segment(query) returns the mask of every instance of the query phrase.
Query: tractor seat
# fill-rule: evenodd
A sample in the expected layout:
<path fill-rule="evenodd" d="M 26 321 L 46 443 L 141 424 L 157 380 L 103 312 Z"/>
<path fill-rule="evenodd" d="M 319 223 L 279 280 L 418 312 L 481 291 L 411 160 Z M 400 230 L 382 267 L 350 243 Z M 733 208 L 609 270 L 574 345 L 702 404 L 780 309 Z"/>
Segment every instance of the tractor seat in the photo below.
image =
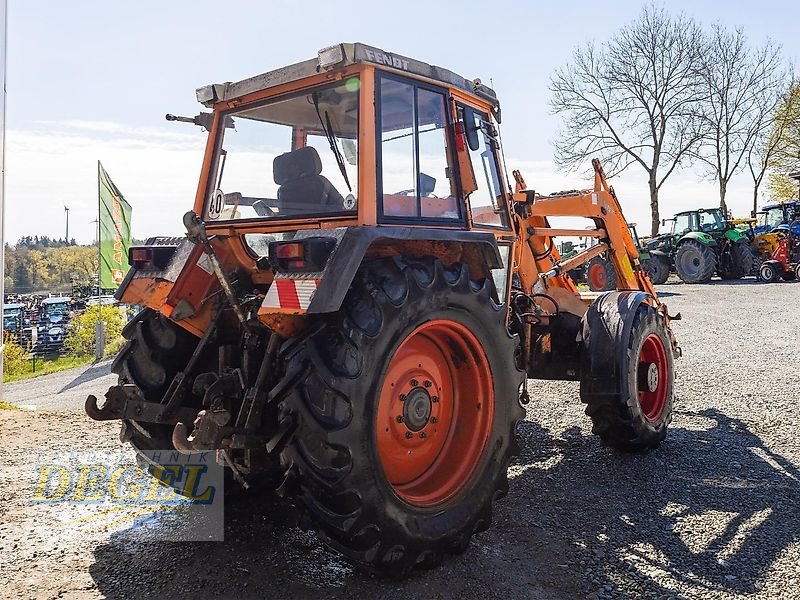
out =
<path fill-rule="evenodd" d="M 334 207 L 341 210 L 343 206 L 343 197 L 325 177 L 321 175 L 322 167 L 320 158 L 315 148 L 311 147 L 305 147 L 279 155 L 273 161 L 273 176 L 275 183 L 280 186 L 277 192 L 277 197 L 279 206 L 306 205 L 311 209 L 315 207 Z"/>

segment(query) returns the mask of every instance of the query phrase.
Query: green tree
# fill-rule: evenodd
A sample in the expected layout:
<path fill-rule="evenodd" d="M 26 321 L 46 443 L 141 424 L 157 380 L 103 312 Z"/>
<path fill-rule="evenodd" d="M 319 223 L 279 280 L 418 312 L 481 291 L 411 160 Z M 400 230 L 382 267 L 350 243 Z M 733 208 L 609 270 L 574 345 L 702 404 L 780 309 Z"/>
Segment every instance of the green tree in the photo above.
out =
<path fill-rule="evenodd" d="M 84 356 L 93 354 L 95 350 L 95 325 L 98 320 L 98 312 L 105 323 L 105 338 L 108 346 L 113 347 L 117 345 L 118 340 L 121 336 L 126 320 L 124 315 L 118 307 L 110 306 L 104 306 L 98 311 L 97 306 L 91 306 L 70 322 L 69 329 L 63 345 L 71 356 Z"/>
<path fill-rule="evenodd" d="M 15 335 L 5 333 L 5 344 L 3 354 L 3 367 L 4 375 L 15 375 L 24 372 L 27 366 L 28 353 L 18 341 Z"/>
<path fill-rule="evenodd" d="M 795 81 L 776 110 L 772 134 L 780 140 L 768 163 L 768 186 L 773 198 L 777 200 L 790 200 L 798 197 L 798 184 L 787 175 L 800 169 L 800 81 Z"/>

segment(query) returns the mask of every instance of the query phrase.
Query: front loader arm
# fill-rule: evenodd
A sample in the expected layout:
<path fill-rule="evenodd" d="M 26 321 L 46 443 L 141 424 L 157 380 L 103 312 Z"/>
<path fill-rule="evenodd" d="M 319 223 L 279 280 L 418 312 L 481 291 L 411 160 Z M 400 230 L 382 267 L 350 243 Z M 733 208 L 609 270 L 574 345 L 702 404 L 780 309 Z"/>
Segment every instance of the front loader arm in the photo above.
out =
<path fill-rule="evenodd" d="M 656 291 L 641 267 L 637 248 L 623 215 L 622 210 L 614 191 L 608 184 L 599 161 L 594 158 L 593 163 L 595 171 L 594 189 L 590 190 L 564 192 L 547 196 L 537 196 L 531 201 L 519 187 L 525 183 L 519 176 L 515 198 L 518 202 L 527 203 L 520 229 L 524 233 L 534 257 L 534 261 L 526 261 L 521 257 L 520 265 L 533 262 L 536 266 L 534 273 L 521 267 L 520 272 L 521 279 L 532 286 L 539 280 L 550 280 L 604 252 L 608 255 L 618 274 L 617 285 L 618 289 L 645 291 L 657 299 Z M 591 237 L 598 239 L 598 244 L 565 261 L 560 261 L 553 239 L 558 236 L 570 236 Z M 594 219 L 595 229 L 558 229 L 549 227 L 547 218 L 554 216 L 579 217 Z M 562 278 L 551 283 L 567 287 Z"/>
<path fill-rule="evenodd" d="M 613 265 L 617 275 L 617 290 L 643 291 L 648 295 L 648 302 L 662 314 L 669 328 L 669 317 L 665 306 L 659 299 L 656 291 L 640 263 L 638 250 L 613 188 L 608 183 L 599 160 L 593 159 L 594 187 L 590 190 L 576 190 L 542 197 L 525 188 L 525 183 L 519 172 L 513 172 L 517 183 L 514 196 L 518 231 L 524 243 L 518 244 L 515 263 L 522 289 L 526 294 L 545 294 L 556 299 L 560 310 L 583 316 L 575 307 L 575 299 L 579 298 L 586 307 L 597 294 L 580 293 L 567 272 L 587 262 L 596 256 L 604 253 Z M 560 259 L 554 239 L 559 236 L 596 238 L 596 244 L 568 259 Z M 548 217 L 579 217 L 592 219 L 596 225 L 593 229 L 566 229 L 549 227 Z M 673 336 L 673 347 L 679 352 Z"/>

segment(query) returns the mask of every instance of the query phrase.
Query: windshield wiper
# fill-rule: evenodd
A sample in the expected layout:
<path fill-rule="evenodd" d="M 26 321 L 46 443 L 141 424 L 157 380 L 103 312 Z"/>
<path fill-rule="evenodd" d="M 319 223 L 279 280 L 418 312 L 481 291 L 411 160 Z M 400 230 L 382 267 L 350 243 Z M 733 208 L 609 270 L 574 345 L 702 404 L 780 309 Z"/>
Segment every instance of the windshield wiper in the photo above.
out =
<path fill-rule="evenodd" d="M 349 191 L 352 192 L 352 188 L 349 181 L 343 157 L 338 147 L 331 123 L 329 113 L 325 110 L 325 120 L 320 112 L 317 94 L 313 92 L 312 98 L 322 129 L 329 143 L 330 148 L 334 155 L 338 166 Z"/>

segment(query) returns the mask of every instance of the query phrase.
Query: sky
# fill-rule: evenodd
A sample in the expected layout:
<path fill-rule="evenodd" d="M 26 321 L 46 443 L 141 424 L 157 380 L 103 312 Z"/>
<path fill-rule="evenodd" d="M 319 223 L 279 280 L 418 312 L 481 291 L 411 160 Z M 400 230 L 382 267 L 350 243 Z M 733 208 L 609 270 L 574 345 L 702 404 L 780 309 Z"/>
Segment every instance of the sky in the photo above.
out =
<path fill-rule="evenodd" d="M 165 122 L 164 113 L 195 115 L 202 107 L 195 101 L 195 88 L 208 83 L 234 81 L 315 56 L 319 48 L 343 41 L 359 41 L 450 69 L 464 76 L 493 82 L 503 109 L 502 133 L 508 169 L 520 168 L 529 186 L 544 193 L 587 186 L 583 173 L 558 172 L 551 160 L 559 120 L 550 114 L 547 88 L 551 72 L 568 61 L 575 46 L 589 39 L 602 42 L 637 16 L 645 2 L 550 2 L 436 3 L 425 1 L 336 3 L 306 0 L 302 4 L 232 0 L 223 3 L 206 1 L 136 2 L 9 0 L 7 69 L 6 240 L 12 242 L 24 235 L 64 236 L 64 205 L 70 208 L 70 235 L 80 243 L 93 242 L 97 209 L 97 160 L 102 163 L 133 208 L 133 236 L 182 234 L 181 215 L 192 207 L 200 169 L 205 136 L 197 126 Z M 754 44 L 770 39 L 783 46 L 785 57 L 796 64 L 800 54 L 796 9 L 791 0 L 678 1 L 665 3 L 671 12 L 684 12 L 705 23 L 719 21 L 730 26 L 742 26 Z M 662 217 L 684 209 L 718 204 L 717 185 L 688 170 L 672 176 L 661 190 Z M 628 220 L 649 224 L 649 201 L 644 171 L 633 169 L 613 182 Z M 733 180 L 727 202 L 737 216 L 748 216 L 752 201 L 752 183 L 746 170 Z"/>

